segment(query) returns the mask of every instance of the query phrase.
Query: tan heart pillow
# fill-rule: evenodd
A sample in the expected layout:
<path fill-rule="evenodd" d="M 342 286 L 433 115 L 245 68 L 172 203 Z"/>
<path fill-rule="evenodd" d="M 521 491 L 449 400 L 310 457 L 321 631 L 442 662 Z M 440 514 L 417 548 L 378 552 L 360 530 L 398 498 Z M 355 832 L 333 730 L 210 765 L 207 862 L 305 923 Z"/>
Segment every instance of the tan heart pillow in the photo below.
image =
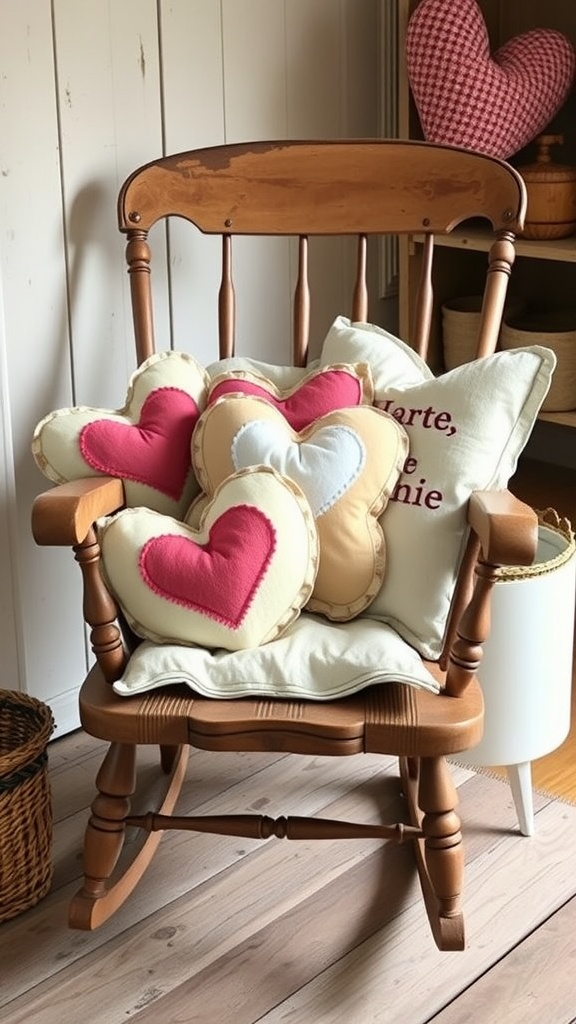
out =
<path fill-rule="evenodd" d="M 384 577 L 386 560 L 384 533 L 378 519 L 385 509 L 406 457 L 408 435 L 393 417 L 365 405 L 333 412 L 321 417 L 303 431 L 295 432 L 275 406 L 259 398 L 233 395 L 222 398 L 207 408 L 198 421 L 193 440 L 192 459 L 199 482 L 209 496 L 231 474 L 251 465 L 268 465 L 296 483 L 308 500 L 318 528 L 320 551 L 318 573 L 308 608 L 336 620 L 350 620 L 368 606 L 378 592 Z"/>

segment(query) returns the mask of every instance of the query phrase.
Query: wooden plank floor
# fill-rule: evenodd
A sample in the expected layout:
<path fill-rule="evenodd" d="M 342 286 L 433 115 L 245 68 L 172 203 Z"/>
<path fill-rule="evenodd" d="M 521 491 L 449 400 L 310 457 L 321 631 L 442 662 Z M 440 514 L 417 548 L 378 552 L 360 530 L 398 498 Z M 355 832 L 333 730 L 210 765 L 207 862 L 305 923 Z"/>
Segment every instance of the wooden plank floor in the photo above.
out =
<path fill-rule="evenodd" d="M 507 784 L 454 767 L 467 843 L 466 907 L 469 945 L 464 953 L 439 953 L 429 934 L 409 847 L 366 841 L 295 843 L 273 840 L 263 843 L 182 833 L 167 833 L 150 870 L 124 909 L 94 933 L 72 932 L 66 925 L 67 903 L 78 885 L 80 843 L 103 745 L 76 732 L 49 746 L 55 825 L 53 891 L 33 909 L 0 926 L 0 1021 L 51 1024 L 79 1020 L 89 1024 L 117 1024 L 121 1021 L 215 1024 L 400 1024 L 487 1022 L 506 1019 L 507 1024 L 568 1024 L 576 1019 L 576 990 L 567 964 L 576 956 L 576 807 L 560 805 L 544 795 L 536 795 L 536 836 L 520 837 Z M 270 813 L 313 813 L 371 821 L 394 819 L 400 808 L 399 784 L 392 771 L 381 776 L 382 759 L 362 755 L 339 762 L 333 759 L 241 754 L 217 755 L 195 751 L 180 802 L 182 813 L 264 810 Z M 156 750 L 145 751 L 141 776 L 148 781 L 156 771 Z"/>
<path fill-rule="evenodd" d="M 571 966 L 576 962 L 576 806 L 555 803 L 546 793 L 557 793 L 576 803 L 576 740 L 575 699 L 571 733 L 562 747 L 533 765 L 535 796 L 536 836 L 520 837 L 507 783 L 454 766 L 467 850 L 465 905 L 469 943 L 464 953 L 439 953 L 431 942 L 409 848 L 363 841 L 313 844 L 272 841 L 264 843 L 172 832 L 163 839 L 156 860 L 129 902 L 112 920 L 94 933 L 70 931 L 66 923 L 67 903 L 79 884 L 82 836 L 104 745 L 78 731 L 49 745 L 54 811 L 54 883 L 51 893 L 33 909 L 0 926 L 0 1022 L 50 1024 L 79 1020 L 86 1024 L 116 1024 L 128 1020 L 158 1024 L 492 1024 L 576 1024 L 576 987 Z M 359 756 L 340 763 L 328 759 L 244 754 L 214 755 L 195 751 L 179 804 L 182 813 L 247 812 L 321 814 L 370 821 L 394 819 L 401 799 L 395 775 L 380 776 L 381 759 Z M 537 507 L 549 504 L 576 522 L 576 488 L 538 468 L 518 474 L 516 491 Z M 146 782 L 157 775 L 156 751 L 145 751 L 140 777 Z"/>

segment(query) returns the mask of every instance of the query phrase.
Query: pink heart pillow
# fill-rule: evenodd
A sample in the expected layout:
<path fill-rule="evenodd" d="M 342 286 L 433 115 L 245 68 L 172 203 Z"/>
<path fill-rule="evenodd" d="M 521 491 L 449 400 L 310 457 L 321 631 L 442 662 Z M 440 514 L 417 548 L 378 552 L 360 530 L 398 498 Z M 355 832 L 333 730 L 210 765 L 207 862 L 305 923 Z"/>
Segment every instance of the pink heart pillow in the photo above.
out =
<path fill-rule="evenodd" d="M 566 99 L 572 85 L 576 60 L 571 42 L 562 33 L 549 29 L 536 29 L 513 38 L 491 55 L 488 33 L 481 10 L 475 0 L 422 0 L 409 21 L 406 46 L 408 76 L 426 141 L 456 145 L 505 159 L 521 149 L 545 128 Z"/>
<path fill-rule="evenodd" d="M 134 632 L 153 641 L 238 650 L 258 646 L 280 636 L 297 617 L 310 596 L 318 565 L 318 537 L 310 508 L 300 489 L 269 467 L 247 468 L 227 478 L 216 491 L 204 512 L 199 528 L 142 507 L 124 510 L 100 525 L 103 565 L 110 586 Z"/>
<path fill-rule="evenodd" d="M 340 364 L 314 369 L 290 389 L 282 390 L 262 375 L 244 370 L 224 372 L 213 378 L 208 395 L 207 406 L 215 404 L 218 399 L 231 394 L 242 394 L 263 399 L 275 407 L 295 431 L 302 431 L 318 418 L 336 410 L 365 404 L 372 405 L 374 395 L 370 368 L 365 364 L 359 363 L 354 365 Z"/>
<path fill-rule="evenodd" d="M 87 422 L 79 431 L 79 449 L 86 463 L 97 472 L 146 485 L 176 501 L 180 500 L 190 469 L 190 457 L 189 452 L 193 427 L 200 415 L 195 399 L 185 391 L 172 386 L 155 388 L 144 400 L 138 421 L 134 423 L 104 417 Z"/>
<path fill-rule="evenodd" d="M 206 402 L 209 379 L 205 370 L 188 354 L 170 351 L 157 354 L 145 361 L 131 378 L 124 406 L 118 411 L 81 406 L 56 410 L 43 419 L 36 427 L 31 447 L 37 464 L 48 478 L 57 483 L 104 474 L 123 479 L 127 506 L 147 506 L 166 515 L 182 516 L 199 489 L 191 467 L 190 446 L 194 427 Z"/>

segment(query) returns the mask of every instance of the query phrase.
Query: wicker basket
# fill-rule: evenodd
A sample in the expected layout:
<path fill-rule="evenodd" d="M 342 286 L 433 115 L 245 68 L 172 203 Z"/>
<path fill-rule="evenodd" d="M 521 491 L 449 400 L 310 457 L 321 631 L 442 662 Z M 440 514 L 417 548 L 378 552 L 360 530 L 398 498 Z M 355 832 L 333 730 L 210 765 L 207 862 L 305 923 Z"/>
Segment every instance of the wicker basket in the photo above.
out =
<path fill-rule="evenodd" d="M 47 765 L 47 744 L 54 727 L 51 710 L 39 700 L 14 691 L 0 690 L 0 923 L 13 917 L 37 903 L 49 890 L 52 879 L 52 810 Z"/>
<path fill-rule="evenodd" d="M 507 317 L 502 327 L 500 338 L 501 348 L 507 349 L 538 344 L 553 350 L 557 359 L 557 365 L 553 375 L 550 389 L 542 406 L 543 412 L 559 412 L 576 409 L 576 311 L 551 310 L 544 313 L 532 313 L 518 317 Z"/>
<path fill-rule="evenodd" d="M 442 307 L 442 332 L 445 370 L 452 369 L 475 358 L 478 339 L 482 301 L 482 295 L 458 296 L 445 302 Z M 525 307 L 523 300 L 515 296 L 510 296 L 506 301 L 505 316 L 516 317 L 522 313 Z"/>

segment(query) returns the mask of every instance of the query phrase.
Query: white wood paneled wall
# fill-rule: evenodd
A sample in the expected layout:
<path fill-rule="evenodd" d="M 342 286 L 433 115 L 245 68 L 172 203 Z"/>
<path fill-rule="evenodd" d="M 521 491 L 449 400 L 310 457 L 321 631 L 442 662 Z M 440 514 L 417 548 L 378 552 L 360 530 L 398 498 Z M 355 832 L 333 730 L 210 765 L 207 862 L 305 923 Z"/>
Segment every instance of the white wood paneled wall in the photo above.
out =
<path fill-rule="evenodd" d="M 134 167 L 165 152 L 249 139 L 366 136 L 378 133 L 378 0 L 17 0 L 0 0 L 0 334 L 1 409 L 0 424 L 0 612 L 1 688 L 25 690 L 52 705 L 60 733 L 77 725 L 76 694 L 89 658 L 81 617 L 79 573 L 70 554 L 36 547 L 30 535 L 30 508 L 35 495 L 47 485 L 29 455 L 34 424 L 51 409 L 79 403 L 116 408 L 123 404 L 127 378 L 135 366 L 122 239 L 116 228 L 116 195 L 123 180 Z M 213 359 L 216 272 L 209 260 L 196 258 L 195 241 L 185 241 L 180 225 L 174 225 L 168 248 L 163 237 L 155 240 L 156 325 L 159 344 L 186 349 L 205 362 Z M 240 306 L 239 349 L 272 362 L 289 359 L 291 248 L 280 244 L 269 251 L 257 285 L 267 301 Z M 333 247 L 319 279 L 318 329 L 328 326 L 328 304 L 339 292 L 347 254 Z M 240 253 L 238 290 L 256 291 L 248 243 Z M 183 276 L 183 258 L 192 260 L 194 279 Z M 190 296 L 196 301 L 193 321 L 187 312 Z"/>

